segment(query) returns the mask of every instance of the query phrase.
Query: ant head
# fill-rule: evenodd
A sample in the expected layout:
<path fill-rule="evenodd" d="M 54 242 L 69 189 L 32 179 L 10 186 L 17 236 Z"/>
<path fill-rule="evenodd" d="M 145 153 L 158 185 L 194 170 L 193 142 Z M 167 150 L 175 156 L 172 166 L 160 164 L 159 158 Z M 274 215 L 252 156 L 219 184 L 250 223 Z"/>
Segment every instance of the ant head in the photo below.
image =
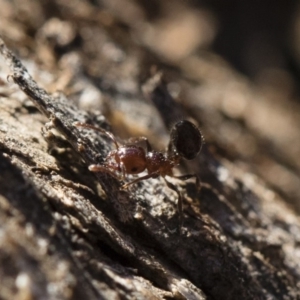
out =
<path fill-rule="evenodd" d="M 171 130 L 169 148 L 169 152 L 175 151 L 177 153 L 182 157 L 188 160 L 194 159 L 199 153 L 201 149 L 202 145 L 202 136 L 200 131 L 191 121 L 183 120 L 176 123 Z"/>

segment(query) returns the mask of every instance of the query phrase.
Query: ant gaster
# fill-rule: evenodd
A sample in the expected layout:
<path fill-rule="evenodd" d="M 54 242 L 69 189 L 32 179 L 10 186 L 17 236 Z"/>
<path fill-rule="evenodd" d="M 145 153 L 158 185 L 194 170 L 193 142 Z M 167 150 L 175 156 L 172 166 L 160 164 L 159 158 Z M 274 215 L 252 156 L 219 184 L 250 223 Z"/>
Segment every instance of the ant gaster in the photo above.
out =
<path fill-rule="evenodd" d="M 121 188 L 125 190 L 129 186 L 142 180 L 150 178 L 155 178 L 159 176 L 163 177 L 168 187 L 176 192 L 178 196 L 178 210 L 180 221 L 180 228 L 182 217 L 182 197 L 176 186 L 167 180 L 164 176 L 169 176 L 185 180 L 195 176 L 197 185 L 199 188 L 199 179 L 195 174 L 191 174 L 180 176 L 173 176 L 173 168 L 179 165 L 180 158 L 191 160 L 195 158 L 199 153 L 202 147 L 203 139 L 200 131 L 192 122 L 185 120 L 181 120 L 174 125 L 170 134 L 170 140 L 167 151 L 165 153 L 153 150 L 147 138 L 143 137 L 135 138 L 131 139 L 131 143 L 122 145 L 119 144 L 113 134 L 102 129 L 89 124 L 81 123 L 75 123 L 76 126 L 92 129 L 98 131 L 110 138 L 115 145 L 116 149 L 109 152 L 103 164 L 90 165 L 89 170 L 93 172 L 104 172 L 109 173 L 116 178 L 117 173 L 121 174 L 123 180 L 126 174 L 130 174 L 135 175 L 147 171 L 146 175 L 137 178 L 123 185 Z M 141 147 L 136 144 L 141 141 L 146 143 L 146 151 Z"/>

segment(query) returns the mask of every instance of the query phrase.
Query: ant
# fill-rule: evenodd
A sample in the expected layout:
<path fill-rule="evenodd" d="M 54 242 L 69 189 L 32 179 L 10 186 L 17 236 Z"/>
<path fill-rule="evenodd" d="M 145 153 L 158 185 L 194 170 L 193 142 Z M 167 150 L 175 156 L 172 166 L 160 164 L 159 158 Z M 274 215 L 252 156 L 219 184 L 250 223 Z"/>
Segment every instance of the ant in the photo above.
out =
<path fill-rule="evenodd" d="M 120 145 L 113 134 L 105 130 L 86 123 L 76 123 L 75 126 L 91 129 L 99 132 L 110 138 L 115 145 L 116 149 L 109 152 L 103 164 L 90 165 L 89 170 L 93 172 L 106 172 L 117 178 L 116 173 L 122 174 L 122 180 L 127 175 L 135 175 L 147 170 L 147 174 L 122 185 L 121 189 L 126 189 L 131 185 L 143 180 L 150 178 L 154 178 L 162 176 L 168 187 L 176 192 L 178 196 L 178 201 L 177 205 L 181 229 L 182 217 L 182 198 L 181 194 L 175 185 L 168 181 L 164 176 L 168 176 L 184 180 L 194 177 L 196 178 L 196 183 L 199 189 L 200 184 L 198 176 L 194 174 L 190 174 L 181 176 L 173 176 L 173 168 L 179 165 L 180 159 L 193 160 L 199 153 L 203 143 L 203 138 L 199 129 L 192 123 L 186 120 L 181 120 L 175 124 L 171 130 L 169 143 L 166 153 L 153 150 L 147 138 L 143 137 L 131 138 L 129 144 Z M 136 144 L 139 142 L 146 142 L 146 151 L 141 147 Z"/>

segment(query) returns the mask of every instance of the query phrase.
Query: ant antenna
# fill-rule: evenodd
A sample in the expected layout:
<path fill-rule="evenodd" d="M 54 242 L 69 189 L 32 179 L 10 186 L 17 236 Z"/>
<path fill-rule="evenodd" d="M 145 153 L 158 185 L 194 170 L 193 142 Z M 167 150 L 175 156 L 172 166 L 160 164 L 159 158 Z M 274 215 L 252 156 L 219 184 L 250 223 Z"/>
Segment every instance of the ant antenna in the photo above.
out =
<path fill-rule="evenodd" d="M 96 131 L 100 132 L 108 137 L 112 140 L 115 145 L 117 150 L 119 149 L 119 145 L 115 138 L 113 134 L 101 128 L 88 124 L 84 123 L 76 122 L 74 125 L 78 127 L 82 127 L 92 129 Z"/>

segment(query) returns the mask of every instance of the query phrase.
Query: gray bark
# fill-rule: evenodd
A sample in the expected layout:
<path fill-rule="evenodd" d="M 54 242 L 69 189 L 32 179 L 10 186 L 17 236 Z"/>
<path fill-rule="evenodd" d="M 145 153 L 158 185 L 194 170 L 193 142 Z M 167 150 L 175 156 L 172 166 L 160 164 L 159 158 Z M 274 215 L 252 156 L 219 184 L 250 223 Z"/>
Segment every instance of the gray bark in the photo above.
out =
<path fill-rule="evenodd" d="M 126 191 L 120 190 L 121 182 L 107 173 L 93 173 L 88 170 L 89 164 L 102 164 L 113 145 L 109 139 L 99 133 L 74 126 L 76 122 L 93 124 L 109 131 L 113 130 L 102 113 L 84 111 L 62 93 L 51 94 L 34 81 L 22 62 L 13 54 L 1 39 L 0 51 L 10 70 L 5 70 L 4 61 L 1 65 L 1 73 L 8 75 L 8 81 L 3 81 L 0 102 L 0 277 L 0 299 L 279 299 L 300 299 L 299 279 L 300 275 L 299 260 L 300 223 L 296 208 L 288 206 L 283 198 L 262 179 L 237 166 L 233 159 L 225 159 L 226 153 L 219 150 L 218 155 L 210 146 L 214 141 L 205 145 L 201 155 L 190 164 L 184 164 L 179 173 L 194 172 L 201 177 L 201 189 L 199 193 L 194 182 L 172 181 L 185 196 L 182 232 L 178 232 L 177 194 L 166 186 L 162 178 L 149 179 L 132 186 Z M 146 104 L 160 112 L 162 123 L 167 128 L 179 118 L 192 116 L 200 121 L 202 113 L 190 108 L 184 109 L 173 100 L 163 83 L 153 86 L 145 85 L 146 97 L 153 101 Z M 42 77 L 42 71 L 38 70 L 38 78 Z M 122 91 L 112 101 L 117 101 Z M 84 78 L 81 73 L 76 79 Z M 26 99 L 20 90 L 27 94 Z"/>

